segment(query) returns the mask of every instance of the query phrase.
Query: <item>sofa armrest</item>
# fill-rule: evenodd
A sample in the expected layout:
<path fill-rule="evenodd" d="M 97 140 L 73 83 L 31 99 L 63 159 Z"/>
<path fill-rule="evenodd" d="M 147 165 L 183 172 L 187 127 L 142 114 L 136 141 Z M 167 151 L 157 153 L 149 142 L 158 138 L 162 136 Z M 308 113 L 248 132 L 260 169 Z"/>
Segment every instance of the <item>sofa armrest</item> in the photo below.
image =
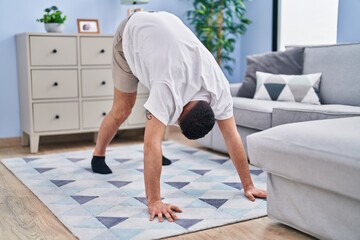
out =
<path fill-rule="evenodd" d="M 230 90 L 231 94 L 233 97 L 237 96 L 237 94 L 239 90 L 240 86 L 241 88 L 242 83 L 230 83 Z"/>

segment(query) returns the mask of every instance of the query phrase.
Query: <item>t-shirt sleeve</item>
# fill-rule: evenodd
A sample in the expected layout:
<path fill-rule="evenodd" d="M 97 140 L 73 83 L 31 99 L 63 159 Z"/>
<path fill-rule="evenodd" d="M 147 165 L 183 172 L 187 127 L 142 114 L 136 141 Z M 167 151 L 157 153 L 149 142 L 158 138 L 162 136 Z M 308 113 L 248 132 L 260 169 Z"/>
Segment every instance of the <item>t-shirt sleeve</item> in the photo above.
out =
<path fill-rule="evenodd" d="M 169 88 L 166 84 L 162 83 L 157 83 L 152 86 L 149 95 L 148 99 L 144 105 L 145 109 L 147 110 L 160 121 L 165 125 L 167 126 L 172 118 L 172 114 L 173 115 L 175 110 L 175 106 L 173 96 Z"/>
<path fill-rule="evenodd" d="M 232 117 L 233 115 L 233 100 L 229 89 L 224 88 L 218 95 L 212 94 L 212 100 L 210 103 L 214 112 L 215 118 L 217 120 L 224 120 Z"/>

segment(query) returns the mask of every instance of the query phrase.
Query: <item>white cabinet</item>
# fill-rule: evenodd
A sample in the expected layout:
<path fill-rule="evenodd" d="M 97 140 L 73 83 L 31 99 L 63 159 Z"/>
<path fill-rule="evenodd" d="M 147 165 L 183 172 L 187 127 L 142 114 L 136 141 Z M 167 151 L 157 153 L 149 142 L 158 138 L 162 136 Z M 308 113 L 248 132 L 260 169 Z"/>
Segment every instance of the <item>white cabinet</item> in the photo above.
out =
<path fill-rule="evenodd" d="M 90 132 L 97 132 L 103 119 L 111 109 L 113 97 L 112 65 L 112 52 L 113 36 L 109 35 L 56 34 L 28 33 L 16 35 L 20 105 L 21 128 L 23 133 L 22 138 L 23 145 L 30 144 L 30 152 L 37 153 L 40 136 Z M 120 129 L 143 128 L 145 124 L 145 110 L 143 106 L 148 96 L 147 88 L 139 84 L 137 100 L 131 114 Z"/>

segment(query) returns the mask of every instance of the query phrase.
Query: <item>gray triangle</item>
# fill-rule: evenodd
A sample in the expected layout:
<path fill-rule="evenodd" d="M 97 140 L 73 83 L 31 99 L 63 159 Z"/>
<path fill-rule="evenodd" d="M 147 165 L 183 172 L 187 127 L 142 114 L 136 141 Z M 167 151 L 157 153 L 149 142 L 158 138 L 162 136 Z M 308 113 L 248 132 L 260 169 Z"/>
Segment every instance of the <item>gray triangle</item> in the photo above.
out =
<path fill-rule="evenodd" d="M 307 85 L 289 85 L 289 87 L 293 95 L 296 102 L 301 102 L 307 94 L 312 87 L 313 86 Z"/>
<path fill-rule="evenodd" d="M 191 182 L 164 182 L 167 184 L 178 189 L 180 189 L 185 186 L 189 184 Z"/>
<path fill-rule="evenodd" d="M 30 162 L 40 159 L 41 158 L 33 158 L 27 157 L 29 158 L 23 158 L 23 161 L 24 159 L 27 163 Z"/>
<path fill-rule="evenodd" d="M 189 154 L 193 154 L 199 151 L 197 150 L 180 150 L 182 151 Z"/>
<path fill-rule="evenodd" d="M 224 184 L 237 189 L 242 190 L 243 188 L 242 184 L 239 182 L 225 182 L 222 184 Z"/>
<path fill-rule="evenodd" d="M 84 169 L 90 172 L 90 173 L 94 173 L 91 168 L 86 168 Z"/>
<path fill-rule="evenodd" d="M 126 159 L 118 158 L 113 159 L 120 163 L 124 163 L 131 160 L 132 159 L 124 158 Z"/>
<path fill-rule="evenodd" d="M 224 203 L 228 201 L 228 199 L 201 199 L 200 197 L 200 200 L 204 202 L 217 208 L 221 207 Z"/>
<path fill-rule="evenodd" d="M 49 180 L 56 185 L 56 186 L 61 187 L 72 182 L 75 182 L 75 180 Z"/>
<path fill-rule="evenodd" d="M 264 85 L 269 95 L 272 100 L 277 100 L 278 98 L 285 86 L 285 84 L 271 83 L 265 83 Z"/>
<path fill-rule="evenodd" d="M 134 197 L 134 198 L 142 203 L 147 206 L 147 201 L 146 197 Z"/>
<path fill-rule="evenodd" d="M 227 159 L 210 159 L 211 161 L 221 164 L 225 163 L 225 162 L 229 160 Z"/>
<path fill-rule="evenodd" d="M 250 170 L 250 173 L 258 176 L 264 172 L 261 170 Z"/>
<path fill-rule="evenodd" d="M 77 162 L 85 159 L 87 158 L 66 158 L 69 160 L 73 162 Z"/>
<path fill-rule="evenodd" d="M 143 173 L 144 171 L 144 169 L 135 169 L 138 171 Z"/>
<path fill-rule="evenodd" d="M 128 219 L 128 217 L 96 217 L 101 223 L 109 229 L 114 226 Z"/>
<path fill-rule="evenodd" d="M 212 170 L 188 170 L 191 171 L 200 175 L 203 175 Z"/>
<path fill-rule="evenodd" d="M 98 198 L 98 196 L 77 196 L 73 195 L 75 196 L 70 196 L 75 200 L 80 204 L 81 204 L 81 205 L 90 201 L 96 198 Z"/>
<path fill-rule="evenodd" d="M 118 188 L 120 188 L 129 184 L 130 183 L 132 182 L 130 181 L 108 181 L 109 183 L 117 187 Z"/>
<path fill-rule="evenodd" d="M 204 219 L 179 219 L 175 221 L 175 223 L 186 229 L 187 229 L 196 224 L 202 221 Z"/>
<path fill-rule="evenodd" d="M 43 173 L 51 170 L 55 168 L 33 168 L 40 173 Z"/>

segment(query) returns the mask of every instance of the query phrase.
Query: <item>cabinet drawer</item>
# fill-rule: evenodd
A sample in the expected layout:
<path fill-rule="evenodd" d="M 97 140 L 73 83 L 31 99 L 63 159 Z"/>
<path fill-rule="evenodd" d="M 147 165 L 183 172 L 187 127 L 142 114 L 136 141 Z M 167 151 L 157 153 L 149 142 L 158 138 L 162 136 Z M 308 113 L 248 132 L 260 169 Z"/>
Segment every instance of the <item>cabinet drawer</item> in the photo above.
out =
<path fill-rule="evenodd" d="M 69 130 L 75 129 L 79 129 L 79 109 L 78 102 L 63 102 L 59 103 L 37 103 L 33 104 L 34 122 L 34 132 L 50 131 Z"/>
<path fill-rule="evenodd" d="M 78 77 L 77 70 L 32 70 L 31 74 L 32 84 L 32 99 L 46 99 L 65 98 L 78 97 L 78 80 L 77 82 Z"/>
<path fill-rule="evenodd" d="M 36 66 L 44 66 L 51 65 L 49 66 L 58 65 L 65 65 L 70 66 L 77 65 L 77 46 L 76 37 L 62 37 L 40 36 L 30 36 L 30 53 L 31 65 Z"/>
<path fill-rule="evenodd" d="M 84 65 L 111 65 L 112 63 L 112 58 L 113 38 L 111 37 L 82 37 L 80 38 L 81 60 L 81 64 Z"/>
<path fill-rule="evenodd" d="M 143 106 L 147 100 L 148 96 L 138 96 L 137 98 L 131 114 L 128 118 L 127 121 L 128 126 L 141 125 L 145 125 L 146 117 L 146 110 Z"/>
<path fill-rule="evenodd" d="M 111 100 L 106 100 L 102 101 L 85 101 L 82 103 L 83 109 L 83 128 L 99 128 L 102 121 L 104 117 L 108 114 L 111 109 L 113 101 Z"/>
<path fill-rule="evenodd" d="M 83 69 L 82 72 L 82 96 L 86 97 L 99 96 L 112 96 L 114 92 L 114 90 L 112 78 L 112 70 L 110 69 Z"/>

